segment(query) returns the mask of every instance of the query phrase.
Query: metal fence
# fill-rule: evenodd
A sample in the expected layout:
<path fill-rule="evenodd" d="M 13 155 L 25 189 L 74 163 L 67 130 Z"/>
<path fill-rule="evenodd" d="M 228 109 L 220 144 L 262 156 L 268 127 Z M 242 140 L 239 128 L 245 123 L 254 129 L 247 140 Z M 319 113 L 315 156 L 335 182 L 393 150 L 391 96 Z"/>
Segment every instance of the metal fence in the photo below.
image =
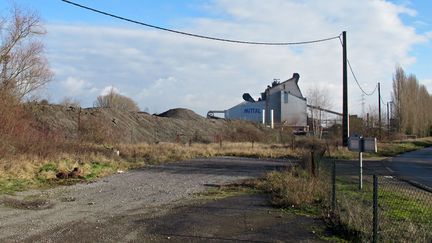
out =
<path fill-rule="evenodd" d="M 333 162 L 331 177 L 331 201 L 332 219 L 335 225 L 349 235 L 354 237 L 354 239 L 366 242 L 432 242 L 432 192 L 417 186 L 391 175 L 376 175 L 371 171 L 363 176 L 363 186 L 361 190 L 359 186 L 360 181 L 354 164 L 350 166 L 345 165 L 339 166 L 337 162 Z"/>

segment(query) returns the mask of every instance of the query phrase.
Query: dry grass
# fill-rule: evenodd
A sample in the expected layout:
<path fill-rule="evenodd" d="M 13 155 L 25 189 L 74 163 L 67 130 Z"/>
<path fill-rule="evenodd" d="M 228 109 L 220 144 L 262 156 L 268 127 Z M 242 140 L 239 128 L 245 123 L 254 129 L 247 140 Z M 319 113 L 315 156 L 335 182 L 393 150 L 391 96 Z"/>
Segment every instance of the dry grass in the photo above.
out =
<path fill-rule="evenodd" d="M 271 194 L 271 201 L 273 205 L 280 207 L 302 207 L 307 206 L 325 201 L 328 198 L 329 186 L 323 179 L 324 175 L 317 177 L 311 177 L 302 169 L 295 168 L 285 172 L 272 172 L 268 174 L 263 182 L 258 187 Z"/>
<path fill-rule="evenodd" d="M 147 164 L 156 164 L 202 157 L 225 156 L 236 156 L 268 158 L 294 157 L 300 154 L 300 150 L 292 150 L 284 146 L 254 143 L 253 148 L 251 143 L 223 143 L 221 147 L 219 143 L 207 144 L 195 144 L 189 145 L 170 143 L 148 144 L 124 144 L 115 146 L 99 145 L 88 143 L 80 143 L 65 143 L 60 146 L 58 153 L 53 153 L 48 156 L 38 156 L 33 154 L 13 155 L 6 157 L 0 158 L 0 193 L 19 191 L 34 187 L 42 186 L 58 182 L 55 175 L 60 172 L 68 173 L 76 167 L 81 170 L 84 178 L 89 180 L 115 173 L 119 170 L 124 170 L 141 167 Z M 119 150 L 121 156 L 117 156 L 114 151 Z"/>

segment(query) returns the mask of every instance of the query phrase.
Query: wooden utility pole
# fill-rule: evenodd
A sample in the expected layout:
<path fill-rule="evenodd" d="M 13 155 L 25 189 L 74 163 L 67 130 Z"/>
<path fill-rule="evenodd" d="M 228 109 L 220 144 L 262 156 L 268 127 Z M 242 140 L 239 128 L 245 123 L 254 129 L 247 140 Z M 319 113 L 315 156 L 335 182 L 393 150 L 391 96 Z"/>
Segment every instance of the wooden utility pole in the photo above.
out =
<path fill-rule="evenodd" d="M 379 112 L 378 117 L 378 121 L 379 135 L 380 140 L 381 138 L 381 124 L 382 126 L 381 119 L 381 97 L 380 86 L 380 82 L 378 82 L 378 108 Z"/>
<path fill-rule="evenodd" d="M 347 77 L 348 79 L 347 70 L 347 44 L 346 31 L 342 31 L 343 44 L 343 75 L 343 105 L 342 132 L 342 140 L 343 146 L 348 146 L 348 138 L 349 134 L 348 121 L 348 92 Z"/>

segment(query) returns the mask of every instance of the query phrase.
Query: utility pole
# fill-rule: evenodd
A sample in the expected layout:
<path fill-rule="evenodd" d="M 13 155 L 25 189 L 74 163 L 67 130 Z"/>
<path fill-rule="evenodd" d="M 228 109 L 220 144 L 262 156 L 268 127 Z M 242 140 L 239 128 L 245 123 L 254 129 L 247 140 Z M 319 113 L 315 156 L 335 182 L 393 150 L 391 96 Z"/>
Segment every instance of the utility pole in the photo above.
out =
<path fill-rule="evenodd" d="M 380 82 L 378 82 L 378 104 L 379 116 L 378 120 L 379 119 L 378 123 L 379 133 L 379 137 L 381 140 L 381 124 L 382 126 L 381 119 L 381 97 L 380 86 Z"/>
<path fill-rule="evenodd" d="M 348 79 L 347 70 L 347 44 L 346 31 L 342 31 L 343 45 L 343 95 L 343 105 L 342 132 L 342 142 L 343 146 L 348 146 L 348 135 L 349 137 L 348 130 L 348 94 L 347 77 Z"/>

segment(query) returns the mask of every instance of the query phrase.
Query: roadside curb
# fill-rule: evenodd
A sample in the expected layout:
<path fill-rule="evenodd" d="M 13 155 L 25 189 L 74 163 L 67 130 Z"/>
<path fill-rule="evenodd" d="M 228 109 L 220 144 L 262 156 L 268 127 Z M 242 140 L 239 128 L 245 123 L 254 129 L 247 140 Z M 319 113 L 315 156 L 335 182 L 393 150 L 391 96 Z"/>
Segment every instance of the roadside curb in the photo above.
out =
<path fill-rule="evenodd" d="M 381 160 L 381 162 L 384 168 L 390 172 L 392 176 L 393 176 L 399 180 L 403 181 L 419 189 L 432 193 L 432 188 L 416 181 L 411 179 L 405 178 L 407 177 L 402 176 L 398 173 L 390 168 L 388 165 L 392 160 L 393 157 L 391 157 Z"/>

